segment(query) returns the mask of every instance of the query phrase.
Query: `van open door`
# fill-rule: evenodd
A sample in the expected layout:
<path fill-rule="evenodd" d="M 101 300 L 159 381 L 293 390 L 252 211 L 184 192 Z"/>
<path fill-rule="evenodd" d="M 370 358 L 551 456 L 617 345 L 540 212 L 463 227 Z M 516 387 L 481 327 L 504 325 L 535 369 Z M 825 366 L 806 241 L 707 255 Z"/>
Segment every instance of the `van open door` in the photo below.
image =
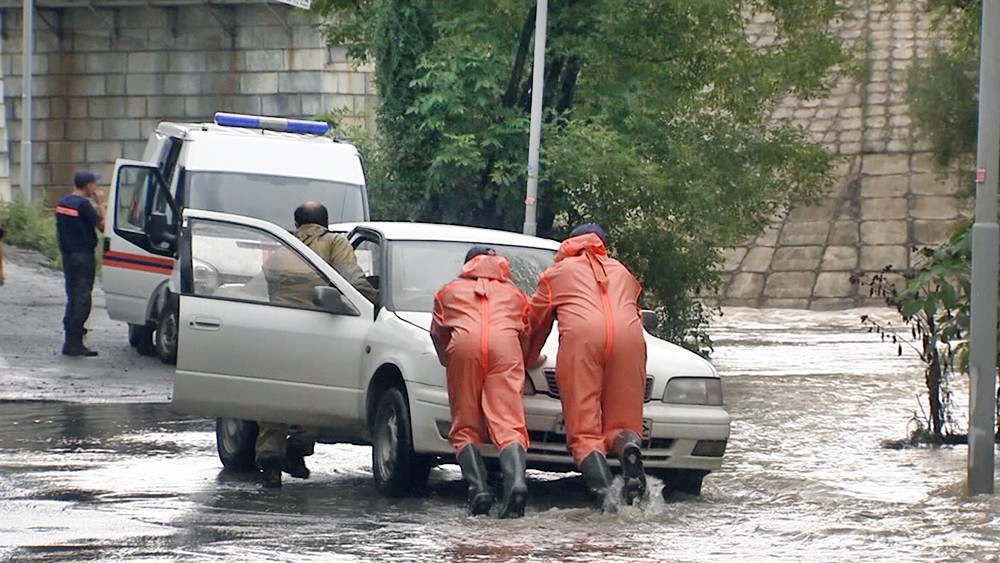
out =
<path fill-rule="evenodd" d="M 142 352 L 153 353 L 151 337 L 154 327 L 149 323 L 155 303 L 149 297 L 158 293 L 158 287 L 165 290 L 175 264 L 177 237 L 179 230 L 179 210 L 156 164 L 119 159 L 115 166 L 105 226 L 102 275 L 108 313 L 112 319 L 127 322 L 130 328 L 129 341 Z"/>

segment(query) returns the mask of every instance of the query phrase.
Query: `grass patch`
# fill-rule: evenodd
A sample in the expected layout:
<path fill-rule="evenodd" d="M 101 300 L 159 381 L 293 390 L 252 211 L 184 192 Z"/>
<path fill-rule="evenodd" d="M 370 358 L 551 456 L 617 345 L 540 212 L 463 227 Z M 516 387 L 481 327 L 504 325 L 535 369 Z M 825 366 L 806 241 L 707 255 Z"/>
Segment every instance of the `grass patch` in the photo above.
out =
<path fill-rule="evenodd" d="M 5 229 L 4 242 L 12 246 L 38 251 L 50 260 L 51 266 L 58 267 L 61 263 L 61 258 L 56 237 L 55 217 L 52 209 L 40 202 L 30 204 L 20 197 L 12 202 L 0 203 L 0 217 L 3 221 Z"/>

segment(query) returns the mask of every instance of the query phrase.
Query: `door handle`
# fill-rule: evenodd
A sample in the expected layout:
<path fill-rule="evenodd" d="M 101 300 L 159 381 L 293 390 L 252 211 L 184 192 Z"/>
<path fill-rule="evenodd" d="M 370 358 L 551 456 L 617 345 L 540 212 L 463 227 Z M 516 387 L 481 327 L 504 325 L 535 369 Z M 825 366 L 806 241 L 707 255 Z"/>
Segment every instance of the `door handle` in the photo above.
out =
<path fill-rule="evenodd" d="M 189 326 L 194 329 L 203 330 L 220 330 L 222 327 L 222 320 L 216 317 L 204 316 L 198 316 L 189 321 Z"/>

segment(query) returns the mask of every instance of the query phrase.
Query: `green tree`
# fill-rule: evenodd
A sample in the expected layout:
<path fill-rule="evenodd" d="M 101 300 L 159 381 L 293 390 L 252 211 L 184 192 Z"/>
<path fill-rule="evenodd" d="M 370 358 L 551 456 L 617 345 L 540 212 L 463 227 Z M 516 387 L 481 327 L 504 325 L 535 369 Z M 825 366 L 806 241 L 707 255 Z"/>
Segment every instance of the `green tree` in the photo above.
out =
<path fill-rule="evenodd" d="M 630 266 L 644 284 L 651 306 L 659 307 L 663 335 L 679 342 L 704 320 L 691 296 L 717 285 L 721 249 L 742 243 L 790 206 L 814 198 L 831 183 L 831 155 L 789 122 L 772 120 L 773 111 L 788 94 L 807 99 L 824 93 L 835 70 L 848 60 L 829 24 L 844 9 L 837 0 L 676 0 L 669 2 L 602 0 L 550 0 L 544 96 L 545 111 L 538 205 L 538 233 L 558 239 L 577 223 L 595 221 L 606 227 L 614 253 Z M 320 0 L 313 9 L 326 17 L 329 42 L 347 46 L 353 57 L 376 62 L 375 84 L 378 93 L 376 149 L 368 154 L 373 213 L 381 218 L 426 220 L 520 230 L 523 223 L 535 0 L 508 0 L 437 2 L 430 0 Z M 752 45 L 747 25 L 756 15 L 767 22 L 775 41 Z"/>
<path fill-rule="evenodd" d="M 927 59 L 915 61 L 909 75 L 908 100 L 917 135 L 929 142 L 937 165 L 942 172 L 955 171 L 966 171 L 962 180 L 965 185 L 971 185 L 972 178 L 968 173 L 974 162 L 978 124 L 978 97 L 970 94 L 978 91 L 979 46 L 981 13 L 981 0 L 929 0 L 927 8 L 941 34 L 947 41 L 934 45 Z"/>
<path fill-rule="evenodd" d="M 918 351 L 926 365 L 926 381 L 929 409 L 926 418 L 911 437 L 911 441 L 929 440 L 933 442 L 953 441 L 962 431 L 954 421 L 949 386 L 951 374 L 967 371 L 971 289 L 971 220 L 959 224 L 949 240 L 933 248 L 920 249 L 922 261 L 913 272 L 907 272 L 901 289 L 881 284 L 879 278 L 860 282 L 872 285 L 874 292 L 884 296 L 889 305 L 895 307 L 919 344 Z M 928 0 L 927 7 L 944 41 L 934 46 L 926 60 L 916 62 L 911 70 L 908 91 L 908 99 L 917 135 L 928 142 L 940 172 L 947 174 L 958 174 L 962 185 L 973 186 L 971 172 L 975 159 L 978 124 L 978 95 L 969 95 L 978 91 L 982 0 Z M 883 332 L 887 328 L 874 325 L 868 317 L 861 321 Z M 1000 416 L 1000 393 L 996 409 Z"/>

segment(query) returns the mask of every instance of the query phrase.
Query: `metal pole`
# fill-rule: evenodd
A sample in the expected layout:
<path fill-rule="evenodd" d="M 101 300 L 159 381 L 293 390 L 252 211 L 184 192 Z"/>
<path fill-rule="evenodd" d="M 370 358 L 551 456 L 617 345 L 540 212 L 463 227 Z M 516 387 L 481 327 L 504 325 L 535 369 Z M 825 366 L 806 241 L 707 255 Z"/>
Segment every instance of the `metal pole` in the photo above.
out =
<path fill-rule="evenodd" d="M 998 255 L 997 195 L 1000 170 L 1000 77 L 998 66 L 1000 62 L 1000 0 L 984 0 L 982 11 L 980 79 L 979 88 L 979 116 L 975 208 L 975 221 L 973 225 L 970 339 L 970 420 L 968 466 L 968 495 L 994 493 L 994 475 L 995 453 L 994 424 L 996 399 Z"/>
<path fill-rule="evenodd" d="M 525 209 L 524 234 L 535 235 L 537 228 L 536 217 L 538 176 L 544 78 L 544 62 L 547 20 L 547 0 L 537 0 L 536 11 L 534 55 L 529 140 L 529 149 L 527 191 L 525 201 Z"/>
<path fill-rule="evenodd" d="M 34 0 L 24 0 L 23 6 L 22 51 L 22 106 L 21 163 L 21 192 L 26 202 L 31 203 L 33 188 L 32 117 L 32 85 L 33 79 L 32 70 L 33 48 L 33 22 Z"/>

